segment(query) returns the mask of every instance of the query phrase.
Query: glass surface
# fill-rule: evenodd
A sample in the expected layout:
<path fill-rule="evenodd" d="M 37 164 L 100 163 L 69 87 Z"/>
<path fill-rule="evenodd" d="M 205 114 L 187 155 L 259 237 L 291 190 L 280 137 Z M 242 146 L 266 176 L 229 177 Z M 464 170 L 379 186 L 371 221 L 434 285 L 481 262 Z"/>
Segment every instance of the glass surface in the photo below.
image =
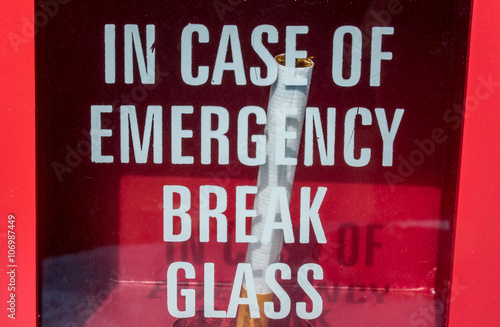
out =
<path fill-rule="evenodd" d="M 41 323 L 47 326 L 237 326 L 237 319 L 253 318 L 251 326 L 445 326 L 450 272 L 470 9 L 470 1 L 417 2 L 413 1 L 218 1 L 59 1 L 36 6 L 40 17 L 48 17 L 36 34 L 38 225 Z M 294 58 L 312 57 L 313 66 L 294 68 Z M 273 57 L 284 54 L 293 59 L 278 64 Z M 265 226 L 262 235 L 251 229 L 252 216 L 255 225 Z M 256 318 L 258 309 L 275 319 Z"/>

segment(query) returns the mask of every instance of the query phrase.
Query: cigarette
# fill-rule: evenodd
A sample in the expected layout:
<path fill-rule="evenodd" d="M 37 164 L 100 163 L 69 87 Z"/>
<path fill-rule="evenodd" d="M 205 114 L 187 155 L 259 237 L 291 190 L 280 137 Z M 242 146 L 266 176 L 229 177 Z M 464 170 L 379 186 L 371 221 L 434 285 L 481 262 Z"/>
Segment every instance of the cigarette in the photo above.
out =
<path fill-rule="evenodd" d="M 272 301 L 274 295 L 265 280 L 265 273 L 270 264 L 279 262 L 283 243 L 283 231 L 274 229 L 270 242 L 261 242 L 265 221 L 266 214 L 269 208 L 272 190 L 276 187 L 285 187 L 289 204 L 290 200 L 294 178 L 296 165 L 277 165 L 275 155 L 276 149 L 277 125 L 283 126 L 283 119 L 286 117 L 285 132 L 296 132 L 296 138 L 286 139 L 286 158 L 297 158 L 307 102 L 313 66 L 312 58 L 296 59 L 295 68 L 285 67 L 285 57 L 283 53 L 275 58 L 278 63 L 278 76 L 271 88 L 267 112 L 267 122 L 265 130 L 266 140 L 266 162 L 259 167 L 257 186 L 257 191 L 254 204 L 256 215 L 252 222 L 251 234 L 257 236 L 258 242 L 249 244 L 247 251 L 246 262 L 251 263 L 260 314 L 260 318 L 251 318 L 248 305 L 240 305 L 237 318 L 237 327 L 268 327 L 268 319 L 264 313 L 264 302 Z M 288 71 L 288 76 L 292 75 L 297 78 L 303 78 L 308 81 L 305 85 L 295 86 L 285 85 L 285 81 Z M 242 297 L 246 297 L 245 284 L 242 291 Z M 278 208 L 277 215 L 281 216 Z"/>

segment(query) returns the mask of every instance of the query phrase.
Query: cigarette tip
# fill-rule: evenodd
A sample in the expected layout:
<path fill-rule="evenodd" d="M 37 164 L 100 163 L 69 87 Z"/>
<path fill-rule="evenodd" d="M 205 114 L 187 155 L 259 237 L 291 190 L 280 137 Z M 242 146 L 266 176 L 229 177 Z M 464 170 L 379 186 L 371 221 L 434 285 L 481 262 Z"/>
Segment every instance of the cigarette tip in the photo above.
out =
<path fill-rule="evenodd" d="M 295 61 L 295 67 L 297 68 L 301 68 L 310 67 L 314 64 L 313 63 L 312 59 L 314 59 L 314 56 L 310 56 L 306 58 L 296 58 Z M 277 63 L 283 66 L 285 66 L 286 65 L 285 54 L 281 54 L 277 56 L 276 55 L 276 59 Z"/>

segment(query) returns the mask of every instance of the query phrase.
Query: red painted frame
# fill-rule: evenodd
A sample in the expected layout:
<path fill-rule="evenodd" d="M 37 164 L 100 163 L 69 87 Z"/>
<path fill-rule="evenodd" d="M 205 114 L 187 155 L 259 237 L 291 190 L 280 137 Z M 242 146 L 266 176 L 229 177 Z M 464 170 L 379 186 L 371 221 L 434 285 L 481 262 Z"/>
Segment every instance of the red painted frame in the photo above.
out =
<path fill-rule="evenodd" d="M 36 326 L 36 268 L 35 162 L 35 132 L 34 57 L 33 2 L 26 0 L 14 2 L 6 1 L 0 2 L 0 11 L 2 15 L 0 22 L 0 90 L 2 105 L 0 112 L 0 147 L 2 155 L 0 161 L 0 247 L 1 251 L 0 268 L 0 297 L 1 303 L 0 326 Z M 16 260 L 18 265 L 16 273 L 16 320 L 7 317 L 6 305 L 9 295 L 7 288 L 8 283 L 7 266 L 7 218 L 12 213 L 16 218 Z"/>
<path fill-rule="evenodd" d="M 478 0 L 473 2 L 473 11 L 470 42 L 467 91 L 458 204 L 453 274 L 454 289 L 452 286 L 449 321 L 452 327 L 473 326 L 496 326 L 500 320 L 500 313 L 497 302 L 499 298 L 500 286 L 498 275 L 500 271 L 500 262 L 498 258 L 500 247 L 498 240 L 500 233 L 500 227 L 498 203 L 500 191 L 500 174 L 498 170 L 500 166 L 500 92 L 496 92 L 500 82 L 485 93 L 484 80 L 490 78 L 494 81 L 500 81 L 500 37 L 492 32 L 500 30 L 500 2 L 494 0 L 482 1 Z"/>
<path fill-rule="evenodd" d="M 459 192 L 453 274 L 453 285 L 450 296 L 449 326 L 495 326 L 500 319 L 497 301 L 500 293 L 500 282 L 497 277 L 500 270 L 500 244 L 497 240 L 500 233 L 499 211 L 496 206 L 500 192 L 500 143 L 500 108 L 500 93 L 495 91 L 500 85 L 500 37 L 494 32 L 500 30 L 500 3 L 496 0 L 476 0 L 473 7 L 463 146 Z M 12 2 L 3 1 L 0 5 L 2 16 L 0 22 L 1 38 L 0 83 L 3 105 L 0 111 L 0 137 L 2 156 L 0 163 L 0 226 L 7 226 L 7 216 L 12 213 L 16 216 L 19 251 L 17 255 L 19 266 L 17 278 L 17 317 L 15 321 L 7 318 L 5 314 L 0 315 L 0 326 L 36 326 L 36 302 L 35 169 L 34 110 L 34 32 L 30 23 L 34 18 L 33 2 L 29 0 Z M 0 285 L 5 285 L 7 281 L 5 258 L 0 267 Z M 0 248 L 6 248 L 6 228 L 0 228 Z M 2 286 L 0 296 L 2 303 L 7 296 L 6 289 Z"/>

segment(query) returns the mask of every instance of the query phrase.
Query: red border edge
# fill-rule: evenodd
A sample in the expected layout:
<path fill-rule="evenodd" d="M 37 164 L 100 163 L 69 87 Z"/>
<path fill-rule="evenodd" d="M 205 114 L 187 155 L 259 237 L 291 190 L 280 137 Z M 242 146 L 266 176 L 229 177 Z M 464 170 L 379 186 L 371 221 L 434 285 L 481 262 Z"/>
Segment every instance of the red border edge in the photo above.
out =
<path fill-rule="evenodd" d="M 500 299 L 500 240 L 500 225 L 498 204 L 500 203 L 500 38 L 495 32 L 500 30 L 500 2 L 496 0 L 474 0 L 471 27 L 467 89 L 465 103 L 464 128 L 458 199 L 452 286 L 449 296 L 450 305 L 449 326 L 454 327 L 487 326 L 497 326 L 500 321 L 500 311 L 497 304 Z"/>
<path fill-rule="evenodd" d="M 35 108 L 34 31 L 33 27 L 34 11 L 33 1 L 22 0 L 18 1 L 1 1 L 0 6 L 2 16 L 0 20 L 0 85 L 2 105 L 0 112 L 0 140 L 2 155 L 0 163 L 0 326 L 36 326 L 36 226 L 35 181 Z M 7 248 L 8 215 L 15 215 L 16 256 L 15 289 L 16 319 L 8 318 L 9 297 L 12 292 L 8 290 L 11 277 L 7 274 L 8 268 Z"/>

